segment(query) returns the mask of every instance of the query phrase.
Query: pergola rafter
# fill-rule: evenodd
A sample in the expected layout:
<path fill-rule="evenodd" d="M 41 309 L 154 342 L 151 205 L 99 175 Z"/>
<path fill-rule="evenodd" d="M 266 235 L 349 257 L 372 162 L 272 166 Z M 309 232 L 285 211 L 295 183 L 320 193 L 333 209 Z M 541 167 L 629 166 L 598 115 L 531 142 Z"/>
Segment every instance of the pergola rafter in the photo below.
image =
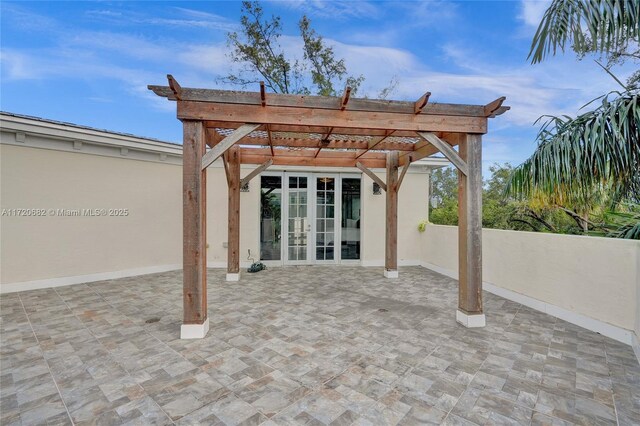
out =
<path fill-rule="evenodd" d="M 261 82 L 259 92 L 246 92 L 184 88 L 172 77 L 168 75 L 168 86 L 148 86 L 157 95 L 177 102 L 177 116 L 184 124 L 184 315 L 182 338 L 203 337 L 208 329 L 206 302 L 206 214 L 205 208 L 206 168 L 218 158 L 223 157 L 229 192 L 228 247 L 228 280 L 239 280 L 240 187 L 270 166 L 356 167 L 386 190 L 385 277 L 397 277 L 397 232 L 398 192 L 411 163 L 440 152 L 459 169 L 459 300 L 457 320 L 467 326 L 484 326 L 481 294 L 482 284 L 481 243 L 481 135 L 487 132 L 487 120 L 508 110 L 500 98 L 486 105 L 465 105 L 430 102 L 431 93 L 427 92 L 414 102 L 351 98 L 351 90 L 348 86 L 341 97 L 330 97 L 282 94 L 267 94 Z M 260 165 L 242 180 L 240 176 L 240 164 Z M 386 169 L 386 181 L 382 180 L 372 169 Z"/>

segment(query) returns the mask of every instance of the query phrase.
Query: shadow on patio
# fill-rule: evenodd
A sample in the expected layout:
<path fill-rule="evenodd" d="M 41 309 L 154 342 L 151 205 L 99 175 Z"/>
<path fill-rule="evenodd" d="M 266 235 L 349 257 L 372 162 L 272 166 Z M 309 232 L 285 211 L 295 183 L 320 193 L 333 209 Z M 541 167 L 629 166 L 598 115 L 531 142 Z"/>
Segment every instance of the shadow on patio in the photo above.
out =
<path fill-rule="evenodd" d="M 422 267 L 402 267 L 399 280 L 383 279 L 379 268 L 314 266 L 270 269 L 256 274 L 244 274 L 240 283 L 224 282 L 224 270 L 208 271 L 210 332 L 203 340 L 179 340 L 182 311 L 182 275 L 179 271 L 101 282 L 2 295 L 2 425 L 19 424 L 122 423 L 185 424 L 256 424 L 269 421 L 279 424 L 405 424 L 430 423 L 463 424 L 509 423 L 526 424 L 632 424 L 640 422 L 640 368 L 629 346 L 485 292 L 486 328 L 468 329 L 456 324 L 457 282 Z"/>

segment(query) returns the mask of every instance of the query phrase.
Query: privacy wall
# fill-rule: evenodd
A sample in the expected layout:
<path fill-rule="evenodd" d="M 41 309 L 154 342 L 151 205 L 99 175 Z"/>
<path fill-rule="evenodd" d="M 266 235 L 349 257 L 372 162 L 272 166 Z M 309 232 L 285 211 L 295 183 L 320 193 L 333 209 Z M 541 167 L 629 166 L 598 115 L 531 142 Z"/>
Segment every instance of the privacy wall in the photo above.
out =
<path fill-rule="evenodd" d="M 485 290 L 498 294 L 617 339 L 631 343 L 633 332 L 638 333 L 640 313 L 640 241 L 503 230 L 483 229 L 483 279 Z M 428 225 L 424 234 L 423 253 L 424 265 L 442 273 L 455 277 L 457 268 L 457 226 Z"/>
<path fill-rule="evenodd" d="M 182 268 L 182 183 L 181 146 L 50 122 L 3 115 L 0 145 L 0 208 L 3 212 L 1 222 L 0 291 L 5 292 L 99 280 Z M 402 264 L 419 264 L 420 240 L 416 225 L 427 216 L 428 182 L 427 168 L 416 165 L 407 174 L 399 199 L 399 256 Z M 207 259 L 209 267 L 225 267 L 227 251 L 227 186 L 221 161 L 208 168 L 208 188 Z M 363 181 L 362 208 L 362 264 L 372 266 L 384 265 L 384 195 L 373 195 L 373 182 L 365 177 Z M 260 192 L 259 176 L 250 182 L 249 191 L 241 193 L 241 259 L 247 267 L 250 250 L 252 258 L 258 259 Z M 242 166 L 242 177 L 253 170 L 253 166 Z M 376 171 L 384 178 L 383 170 Z"/>

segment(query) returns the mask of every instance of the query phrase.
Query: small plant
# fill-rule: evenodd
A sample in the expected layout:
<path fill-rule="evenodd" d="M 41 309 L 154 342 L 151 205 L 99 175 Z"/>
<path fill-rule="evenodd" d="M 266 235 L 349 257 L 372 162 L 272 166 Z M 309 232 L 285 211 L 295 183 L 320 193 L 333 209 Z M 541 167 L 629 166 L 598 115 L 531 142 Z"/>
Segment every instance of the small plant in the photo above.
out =
<path fill-rule="evenodd" d="M 426 225 L 428 224 L 428 220 L 423 220 L 419 222 L 418 227 L 418 231 L 422 233 L 423 232 L 426 230 Z"/>

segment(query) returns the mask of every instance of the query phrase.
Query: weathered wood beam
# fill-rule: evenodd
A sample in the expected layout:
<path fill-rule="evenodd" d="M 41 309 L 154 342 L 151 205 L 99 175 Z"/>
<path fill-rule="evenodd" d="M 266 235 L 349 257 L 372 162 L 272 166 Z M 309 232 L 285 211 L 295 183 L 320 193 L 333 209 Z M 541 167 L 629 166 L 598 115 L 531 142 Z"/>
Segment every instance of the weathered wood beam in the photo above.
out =
<path fill-rule="evenodd" d="M 321 148 L 324 150 L 344 149 L 361 150 L 357 156 L 367 155 L 369 143 L 363 140 L 330 140 L 326 145 L 317 139 L 305 138 L 300 139 L 280 138 L 272 138 L 270 142 L 267 138 L 246 136 L 238 145 L 247 146 L 282 147 L 303 148 Z M 410 153 L 414 150 L 414 143 L 409 143 L 401 142 L 383 141 L 374 147 L 374 151 L 384 151 L 395 150 Z"/>
<path fill-rule="evenodd" d="M 205 133 L 203 123 L 184 120 L 183 125 L 183 309 L 183 324 L 187 325 L 196 324 L 203 324 L 207 319 L 206 251 L 206 172 L 201 169 L 201 159 L 205 151 Z"/>
<path fill-rule="evenodd" d="M 258 165 L 262 164 L 272 158 L 274 166 L 295 166 L 318 167 L 333 167 L 356 168 L 356 163 L 360 162 L 368 168 L 385 168 L 387 160 L 379 158 L 362 158 L 358 160 L 350 158 L 329 158 L 321 156 L 317 158 L 310 157 L 282 156 L 277 155 L 273 158 L 270 154 L 266 154 L 251 152 L 247 152 L 243 150 L 241 156 L 241 164 L 253 164 Z"/>
<path fill-rule="evenodd" d="M 365 166 L 362 162 L 358 162 L 354 165 L 359 169 L 368 176 L 375 182 L 384 190 L 387 191 L 387 184 L 372 171 Z"/>
<path fill-rule="evenodd" d="M 229 167 L 227 159 L 226 153 L 222 155 L 223 164 L 227 181 L 228 185 L 231 180 Z"/>
<path fill-rule="evenodd" d="M 387 154 L 386 183 L 387 188 L 386 193 L 386 212 L 385 245 L 385 276 L 396 279 L 398 266 L 397 248 L 398 210 L 398 174 L 399 156 L 397 151 L 392 151 Z"/>
<path fill-rule="evenodd" d="M 397 190 L 399 191 L 406 173 L 411 165 L 412 159 L 411 155 L 409 155 L 407 161 L 404 165 L 400 174 L 397 184 Z"/>
<path fill-rule="evenodd" d="M 264 107 L 266 106 L 266 90 L 264 81 L 260 81 L 260 90 L 261 106 Z"/>
<path fill-rule="evenodd" d="M 315 153 L 315 149 L 275 149 L 275 157 L 280 157 L 321 158 L 325 158 L 330 160 L 335 159 L 335 160 L 344 159 L 352 160 L 354 165 L 355 165 L 357 151 L 347 151 L 329 150 L 323 151 L 316 157 Z M 253 147 L 238 145 L 242 147 L 242 155 L 271 155 L 268 147 Z M 382 152 L 372 152 L 361 158 L 362 159 L 380 159 L 384 160 L 386 157 L 386 153 Z"/>
<path fill-rule="evenodd" d="M 240 183 L 240 187 L 242 187 L 249 183 L 252 179 L 261 173 L 273 164 L 273 159 L 269 159 L 262 164 L 251 172 L 245 177 L 241 179 Z"/>
<path fill-rule="evenodd" d="M 269 124 L 271 132 L 306 133 L 327 134 L 331 129 L 331 127 L 323 126 L 280 125 L 278 124 Z M 353 128 L 335 127 L 331 133 L 333 134 L 346 135 L 379 136 L 383 136 L 388 134 L 390 130 L 380 129 L 367 129 Z M 222 128 L 235 129 L 246 123 L 234 121 L 205 120 L 207 128 Z M 397 130 L 393 132 L 393 136 L 399 136 L 416 138 L 415 131 L 401 131 Z"/>
<path fill-rule="evenodd" d="M 237 281 L 239 277 L 240 253 L 240 148 L 237 146 L 232 146 L 225 154 L 229 170 L 228 195 L 228 250 L 227 261 L 228 265 L 227 270 L 227 281 Z"/>
<path fill-rule="evenodd" d="M 424 139 L 422 139 L 415 144 L 415 148 L 413 152 L 400 152 L 400 165 L 404 165 L 408 160 L 408 156 L 411 155 L 412 163 L 426 157 L 430 156 L 439 152 L 437 148 Z M 451 146 L 456 146 L 462 134 L 454 133 L 442 133 L 441 138 Z"/>
<path fill-rule="evenodd" d="M 182 100 L 223 104 L 250 105 L 261 106 L 260 92 L 229 91 L 210 89 L 182 88 Z M 336 110 L 336 105 L 341 105 L 341 98 L 320 96 L 281 94 L 269 94 L 269 105 L 288 107 Z M 357 98 L 350 98 L 349 105 L 349 111 L 384 112 L 415 115 L 415 101 L 401 101 Z M 484 117 L 484 105 L 475 105 L 440 103 L 428 103 L 423 109 L 422 114 L 433 115 L 449 115 L 479 117 Z M 147 87 L 159 96 L 168 98 L 170 100 L 175 100 L 174 94 L 169 87 L 150 85 Z M 509 108 L 502 107 L 495 112 L 497 116 Z"/>
<path fill-rule="evenodd" d="M 345 110 L 349 101 L 352 88 L 348 86 L 346 86 L 341 101 L 340 108 L 341 112 Z"/>
<path fill-rule="evenodd" d="M 420 114 L 426 105 L 427 105 L 431 92 L 427 92 L 417 100 L 414 105 L 414 114 Z"/>
<path fill-rule="evenodd" d="M 483 112 L 486 117 L 492 118 L 504 112 L 505 111 L 510 109 L 510 107 L 506 107 L 502 108 L 502 104 L 506 99 L 506 97 L 501 97 L 484 106 Z"/>
<path fill-rule="evenodd" d="M 437 116 L 425 114 L 412 115 L 384 112 L 368 112 L 347 110 L 343 111 L 320 109 L 304 109 L 273 106 L 220 104 L 207 102 L 182 101 L 177 103 L 177 117 L 182 120 L 204 120 L 286 125 L 303 126 L 342 127 L 349 128 L 395 130 L 406 130 L 436 132 L 486 133 L 487 127 L 487 117 L 474 117 L 441 115 Z"/>
<path fill-rule="evenodd" d="M 206 144 L 211 148 L 212 148 L 220 142 L 224 137 L 212 128 L 206 128 L 205 134 L 206 136 Z"/>
<path fill-rule="evenodd" d="M 268 138 L 269 145 L 271 152 L 272 155 L 274 155 L 274 145 L 271 131 L 271 127 L 270 125 L 266 125 L 266 129 Z"/>
<path fill-rule="evenodd" d="M 202 159 L 202 169 L 206 169 L 211 164 L 226 151 L 238 141 L 255 130 L 260 127 L 260 124 L 244 124 L 244 125 L 236 129 L 233 133 L 226 137 L 205 154 Z"/>
<path fill-rule="evenodd" d="M 466 163 L 453 148 L 453 147 L 433 134 L 424 132 L 417 132 L 419 135 L 440 151 L 453 165 L 465 175 L 468 175 L 468 168 Z"/>
<path fill-rule="evenodd" d="M 172 91 L 174 96 L 176 100 L 181 100 L 182 98 L 182 89 L 178 82 L 175 79 L 171 74 L 167 74 L 167 78 L 170 90 Z"/>
<path fill-rule="evenodd" d="M 458 231 L 459 243 L 459 310 L 466 315 L 482 314 L 483 310 L 482 297 L 482 186 L 481 135 L 468 135 L 459 143 L 460 155 L 466 162 L 469 168 L 467 176 L 459 171 L 458 197 L 459 227 Z"/>

